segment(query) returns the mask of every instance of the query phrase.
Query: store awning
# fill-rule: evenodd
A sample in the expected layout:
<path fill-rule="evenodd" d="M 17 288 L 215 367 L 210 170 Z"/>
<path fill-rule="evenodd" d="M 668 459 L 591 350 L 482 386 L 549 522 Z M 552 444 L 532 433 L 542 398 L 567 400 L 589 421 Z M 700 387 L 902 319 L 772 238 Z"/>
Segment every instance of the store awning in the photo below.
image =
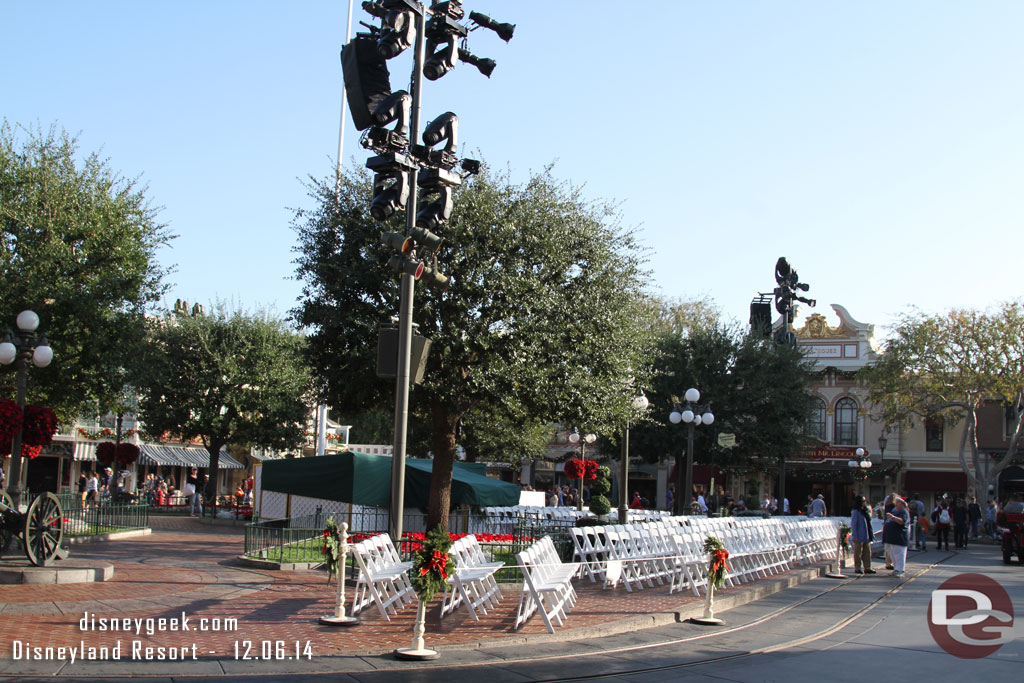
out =
<path fill-rule="evenodd" d="M 266 461 L 262 466 L 262 490 L 350 503 L 388 508 L 390 503 L 392 458 L 355 452 L 344 452 L 313 457 Z M 456 462 L 454 466 L 451 499 L 452 504 L 465 503 L 484 506 L 506 506 L 519 504 L 519 486 L 485 476 L 481 472 L 486 465 Z M 427 508 L 433 460 L 406 459 L 405 488 L 405 506 Z"/>
<path fill-rule="evenodd" d="M 966 474 L 961 471 L 921 471 L 911 470 L 906 472 L 904 483 L 904 487 L 906 491 L 951 492 L 966 492 L 968 487 Z"/>
<path fill-rule="evenodd" d="M 96 461 L 96 450 L 97 442 L 76 442 L 74 445 L 73 459 L 77 461 Z"/>
<path fill-rule="evenodd" d="M 203 468 L 208 468 L 210 463 L 209 453 L 204 448 L 194 447 L 173 446 L 161 444 L 142 444 L 139 463 L 143 465 L 168 466 L 179 466 Z M 219 467 L 223 469 L 243 469 L 243 465 L 222 449 L 219 454 Z"/>

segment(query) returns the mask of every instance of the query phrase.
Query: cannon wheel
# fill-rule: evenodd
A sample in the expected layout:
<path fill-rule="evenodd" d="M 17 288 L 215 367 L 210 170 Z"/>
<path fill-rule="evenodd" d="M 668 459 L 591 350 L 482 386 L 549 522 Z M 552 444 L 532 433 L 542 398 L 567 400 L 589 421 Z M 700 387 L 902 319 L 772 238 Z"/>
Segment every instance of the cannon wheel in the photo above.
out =
<path fill-rule="evenodd" d="M 57 556 L 63 536 L 64 519 L 59 500 L 51 493 L 44 493 L 37 496 L 30 505 L 26 516 L 23 540 L 27 557 L 34 566 L 46 566 Z"/>
<path fill-rule="evenodd" d="M 0 515 L 0 555 L 5 554 L 11 542 L 15 535 L 14 529 L 8 528 L 3 524 L 2 515 Z M 0 490 L 0 500 L 7 509 L 13 509 L 13 501 L 9 494 L 4 490 Z"/>

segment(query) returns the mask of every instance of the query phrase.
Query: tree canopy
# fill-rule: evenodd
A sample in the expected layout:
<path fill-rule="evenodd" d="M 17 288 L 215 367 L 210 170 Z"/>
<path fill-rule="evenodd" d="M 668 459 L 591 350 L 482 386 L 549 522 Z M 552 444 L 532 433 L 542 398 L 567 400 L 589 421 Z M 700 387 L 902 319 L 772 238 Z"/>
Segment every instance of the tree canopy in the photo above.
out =
<path fill-rule="evenodd" d="M 695 387 L 701 392 L 700 404 L 709 402 L 716 421 L 709 427 L 696 428 L 694 462 L 713 462 L 720 466 L 743 463 L 754 456 L 774 461 L 797 454 L 804 444 L 801 434 L 812 407 L 808 386 L 811 377 L 811 367 L 798 350 L 788 346 L 778 346 L 768 340 L 722 323 L 704 319 L 705 323 L 663 326 L 659 336 L 657 370 L 647 395 L 651 403 L 646 420 L 631 431 L 631 451 L 651 461 L 681 452 L 686 446 L 684 426 L 670 424 L 668 416 L 688 388 Z M 717 446 L 717 435 L 735 434 L 736 446 L 727 449 Z"/>
<path fill-rule="evenodd" d="M 312 405 L 311 376 L 303 354 L 303 338 L 264 313 L 251 315 L 217 305 L 210 314 L 179 311 L 168 317 L 151 320 L 149 339 L 142 368 L 135 380 L 140 393 L 139 411 L 148 432 L 159 434 L 167 432 L 186 441 L 200 439 L 211 456 L 211 481 L 216 481 L 219 451 L 223 445 L 232 444 L 280 450 L 298 447 L 304 442 L 306 421 Z"/>
<path fill-rule="evenodd" d="M 916 310 L 901 317 L 876 364 L 860 372 L 870 388 L 869 397 L 886 425 L 912 425 L 921 417 L 945 417 L 951 424 L 963 419 L 965 423 L 959 447 L 959 457 L 962 468 L 978 490 L 984 491 L 1015 458 L 1024 432 L 1024 309 L 1018 300 L 1001 304 L 992 312 L 958 309 L 939 315 L 926 315 Z M 993 464 L 979 454 L 977 439 L 977 411 L 987 400 L 1001 404 L 1012 418 L 1013 433 L 1006 453 Z"/>
<path fill-rule="evenodd" d="M 429 426 L 434 462 L 428 525 L 447 524 L 451 468 L 459 439 L 468 451 L 490 459 L 503 455 L 485 440 L 487 419 L 526 426 L 557 422 L 586 423 L 589 430 L 615 430 L 623 423 L 632 398 L 623 381 L 646 372 L 650 327 L 644 293 L 643 255 L 631 231 L 619 227 L 614 207 L 584 199 L 579 189 L 557 181 L 547 169 L 519 185 L 485 167 L 481 174 L 468 179 L 456 193 L 452 220 L 438 232 L 446 239 L 440 255 L 440 269 L 450 277 L 450 288 L 443 294 L 418 286 L 413 319 L 433 342 L 423 384 L 411 389 L 411 412 Z M 398 279 L 386 264 L 390 253 L 379 237 L 382 230 L 403 231 L 402 214 L 382 224 L 369 217 L 370 182 L 363 171 L 343 175 L 340 196 L 335 194 L 335 178 L 309 183 L 315 206 L 297 212 L 294 223 L 299 237 L 297 273 L 304 285 L 303 297 L 294 314 L 297 321 L 310 329 L 309 346 L 315 367 L 327 377 L 329 402 L 342 413 L 392 405 L 395 382 L 375 377 L 377 325 L 398 312 Z"/>
<path fill-rule="evenodd" d="M 75 417 L 85 411 L 113 407 L 123 392 L 123 369 L 137 360 L 144 330 L 143 317 L 147 307 L 156 303 L 165 289 L 161 281 L 166 272 L 156 262 L 156 251 L 173 238 L 156 219 L 156 214 L 136 180 L 120 178 L 98 154 L 78 155 L 78 140 L 53 126 L 47 131 L 19 128 L 4 121 L 0 128 L 0 332 L 13 325 L 18 312 L 29 308 L 37 312 L 54 353 L 54 362 L 47 368 L 30 371 L 30 401 L 51 406 L 63 418 Z M 0 386 L 14 385 L 12 375 L 0 374 Z"/>

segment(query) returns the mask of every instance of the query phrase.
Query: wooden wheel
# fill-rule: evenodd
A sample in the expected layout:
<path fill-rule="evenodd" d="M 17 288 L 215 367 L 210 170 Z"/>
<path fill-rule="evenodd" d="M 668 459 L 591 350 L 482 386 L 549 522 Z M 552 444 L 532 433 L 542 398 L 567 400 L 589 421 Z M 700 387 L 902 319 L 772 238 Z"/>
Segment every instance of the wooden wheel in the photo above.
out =
<path fill-rule="evenodd" d="M 51 493 L 44 493 L 37 496 L 29 506 L 25 521 L 23 540 L 27 557 L 32 564 L 38 566 L 46 566 L 57 556 L 63 535 L 64 519 L 59 500 Z"/>
<path fill-rule="evenodd" d="M 20 517 L 14 510 L 13 505 L 13 501 L 9 494 L 4 490 L 0 490 L 0 518 L 0 555 L 5 553 L 15 535 L 15 529 L 14 525 L 8 526 L 8 519 L 13 523 L 13 518 Z"/>

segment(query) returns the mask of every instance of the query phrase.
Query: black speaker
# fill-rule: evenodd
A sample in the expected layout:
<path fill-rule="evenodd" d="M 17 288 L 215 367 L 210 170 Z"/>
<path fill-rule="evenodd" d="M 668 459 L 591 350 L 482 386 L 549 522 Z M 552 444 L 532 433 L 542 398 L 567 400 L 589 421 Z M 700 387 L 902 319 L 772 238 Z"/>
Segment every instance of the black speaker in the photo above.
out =
<path fill-rule="evenodd" d="M 377 376 L 381 378 L 393 378 L 397 377 L 399 332 L 397 327 L 387 326 L 380 326 L 379 331 L 377 365 Z M 413 384 L 418 384 L 422 382 L 430 349 L 431 340 L 414 332 L 412 336 L 410 367 L 410 373 Z"/>
<path fill-rule="evenodd" d="M 758 334 L 768 338 L 771 334 L 772 318 L 771 304 L 765 303 L 755 301 L 750 304 L 750 317 L 749 322 L 752 334 Z"/>
<path fill-rule="evenodd" d="M 369 36 L 357 35 L 341 50 L 341 60 L 348 104 L 351 111 L 353 122 L 357 130 L 364 130 L 375 124 L 371 116 L 379 104 L 391 94 L 389 73 L 385 59 L 379 54 L 376 41 Z"/>

